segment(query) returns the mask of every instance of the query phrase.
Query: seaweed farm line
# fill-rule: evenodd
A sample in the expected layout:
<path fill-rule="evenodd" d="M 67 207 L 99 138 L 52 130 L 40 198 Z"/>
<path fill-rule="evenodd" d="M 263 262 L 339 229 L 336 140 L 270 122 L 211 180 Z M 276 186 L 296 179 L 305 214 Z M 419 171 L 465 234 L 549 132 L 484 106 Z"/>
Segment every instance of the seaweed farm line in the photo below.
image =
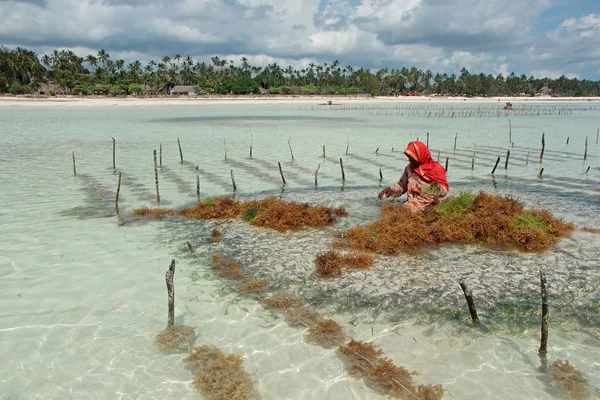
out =
<path fill-rule="evenodd" d="M 388 393 L 413 399 L 419 385 L 442 385 L 444 399 L 563 399 L 560 374 L 580 370 L 587 381 L 587 398 L 600 398 L 600 243 L 598 239 L 600 191 L 600 108 L 583 104 L 513 104 L 513 111 L 501 110 L 504 105 L 409 103 L 346 104 L 303 106 L 285 104 L 62 108 L 0 108 L 0 218 L 3 234 L 0 244 L 0 359 L 0 399 L 131 399 L 201 399 L 226 389 L 228 382 L 200 375 L 183 361 L 188 353 L 162 352 L 154 339 L 166 326 L 165 270 L 175 258 L 174 325 L 195 328 L 195 355 L 189 357 L 203 373 L 222 366 L 257 396 L 267 399 L 385 399 Z M 409 141 L 418 139 L 429 145 L 434 158 L 447 165 L 451 193 L 480 190 L 511 196 L 530 208 L 546 209 L 578 228 L 544 253 L 526 253 L 474 245 L 447 245 L 398 256 L 353 256 L 341 249 L 345 261 L 365 265 L 336 272 L 334 278 L 315 271 L 315 257 L 331 257 L 332 244 L 348 229 L 375 221 L 382 215 L 378 192 L 398 179 L 407 163 L 403 151 Z M 155 220 L 133 217 L 132 210 L 139 207 L 182 209 L 224 194 L 246 201 L 275 196 L 285 200 L 345 209 L 349 214 L 324 227 L 282 232 L 259 227 L 241 219 L 200 221 L 173 216 Z M 548 372 L 541 370 L 538 354 L 541 321 L 540 266 L 546 272 L 549 305 Z M 252 280 L 238 281 L 214 269 L 212 254 L 234 258 Z M 256 291 L 272 294 L 285 292 L 297 297 L 300 312 L 276 311 Z M 421 374 L 406 380 L 411 395 L 378 378 L 385 373 L 403 374 L 401 367 Z M 480 326 L 472 326 L 460 280 L 472 291 Z M 316 332 L 337 331 L 331 349 L 314 345 Z M 306 318 L 331 322 L 307 329 Z M 369 361 L 358 358 L 352 346 L 362 350 Z M 341 333 L 357 341 L 343 346 Z M 214 366 L 202 357 L 214 356 Z"/>

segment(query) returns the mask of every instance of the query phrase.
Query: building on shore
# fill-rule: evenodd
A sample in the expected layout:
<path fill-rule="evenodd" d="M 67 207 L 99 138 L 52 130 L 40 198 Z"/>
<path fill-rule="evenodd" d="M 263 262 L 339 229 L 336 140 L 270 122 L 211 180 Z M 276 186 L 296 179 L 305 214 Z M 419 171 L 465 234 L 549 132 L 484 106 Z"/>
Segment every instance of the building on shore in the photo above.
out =
<path fill-rule="evenodd" d="M 194 96 L 195 94 L 194 86 L 188 86 L 178 85 L 180 86 L 175 86 L 171 89 L 170 94 L 172 96 Z"/>

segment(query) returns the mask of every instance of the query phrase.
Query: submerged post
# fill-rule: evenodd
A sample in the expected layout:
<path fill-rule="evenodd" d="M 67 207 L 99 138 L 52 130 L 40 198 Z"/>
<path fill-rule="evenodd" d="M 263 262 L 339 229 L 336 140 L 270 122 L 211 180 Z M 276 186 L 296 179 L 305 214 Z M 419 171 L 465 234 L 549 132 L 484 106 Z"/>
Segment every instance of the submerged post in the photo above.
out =
<path fill-rule="evenodd" d="M 600 132 L 600 128 L 598 128 L 597 131 L 596 143 L 598 146 L 599 142 Z"/>
<path fill-rule="evenodd" d="M 509 121 L 509 143 L 512 143 L 512 126 L 510 118 Z"/>
<path fill-rule="evenodd" d="M 189 241 L 185 242 L 187 243 L 188 250 L 189 250 L 191 254 L 194 254 L 194 250 L 190 242 Z"/>
<path fill-rule="evenodd" d="M 588 142 L 588 138 L 586 135 L 585 143 L 584 158 L 584 162 L 587 158 Z"/>
<path fill-rule="evenodd" d="M 462 280 L 463 279 L 459 280 L 459 284 L 463 292 L 468 305 L 469 310 L 473 323 L 478 323 L 479 321 L 475 306 L 473 299 L 472 291 L 468 288 L 467 284 Z"/>
<path fill-rule="evenodd" d="M 157 159 L 156 154 L 156 150 L 153 150 L 154 162 L 155 181 L 156 191 L 156 195 L 157 203 L 160 204 L 159 185 L 158 178 Z"/>
<path fill-rule="evenodd" d="M 182 150 L 180 142 L 180 141 L 179 137 L 177 140 L 179 149 L 180 155 L 181 164 L 183 164 L 183 159 Z"/>
<path fill-rule="evenodd" d="M 346 179 L 345 177 L 345 173 L 344 169 L 343 162 L 342 158 L 338 159 L 340 160 L 340 164 L 342 177 L 342 183 L 345 183 Z"/>
<path fill-rule="evenodd" d="M 116 170 L 116 142 L 114 138 L 112 138 L 113 146 L 113 170 Z"/>
<path fill-rule="evenodd" d="M 282 163 L 278 162 L 279 171 L 282 179 L 283 186 L 287 185 L 286 184 L 286 180 L 285 180 L 281 165 L 281 164 Z"/>
<path fill-rule="evenodd" d="M 588 166 L 588 167 L 585 172 L 586 175 L 589 171 L 591 167 L 592 166 Z"/>
<path fill-rule="evenodd" d="M 430 134 L 431 133 L 427 132 L 427 137 L 426 142 L 427 142 L 426 144 L 429 149 L 429 138 Z"/>
<path fill-rule="evenodd" d="M 200 196 L 200 189 L 199 172 L 199 166 L 197 166 L 196 169 L 196 185 L 197 197 L 199 200 Z"/>
<path fill-rule="evenodd" d="M 379 168 L 379 182 L 382 182 L 383 181 L 382 170 L 381 165 Z"/>
<path fill-rule="evenodd" d="M 115 204 L 115 210 L 118 215 L 119 213 L 119 208 L 118 204 L 119 202 L 119 198 L 121 182 L 121 172 L 119 172 L 118 179 L 118 184 L 116 193 Z"/>
<path fill-rule="evenodd" d="M 294 161 L 294 157 L 291 145 L 291 138 L 288 139 L 288 144 L 289 148 L 292 161 Z"/>
<path fill-rule="evenodd" d="M 173 327 L 175 323 L 174 320 L 174 285 L 175 261 L 173 258 L 165 276 L 168 295 L 168 323 L 167 328 Z"/>
<path fill-rule="evenodd" d="M 505 170 L 507 169 L 510 155 L 510 150 L 508 150 L 507 153 L 505 164 Z"/>
<path fill-rule="evenodd" d="M 315 171 L 315 189 L 317 189 L 318 185 L 318 173 L 320 169 L 320 163 Z"/>
<path fill-rule="evenodd" d="M 547 285 L 546 276 L 542 266 L 540 268 L 540 280 L 542 300 L 542 317 L 541 336 L 540 347 L 538 351 L 539 356 L 544 359 L 546 357 L 547 353 L 548 327 L 548 300 Z"/>
<path fill-rule="evenodd" d="M 325 145 L 323 145 L 323 149 L 322 158 L 326 158 Z"/>
<path fill-rule="evenodd" d="M 566 143 L 568 146 L 569 142 L 570 137 L 567 137 Z"/>
<path fill-rule="evenodd" d="M 76 176 L 76 167 L 75 156 L 75 152 L 72 153 L 73 166 L 74 176 Z"/>
<path fill-rule="evenodd" d="M 345 154 L 348 155 L 349 145 L 349 137 L 348 135 L 347 141 L 346 152 Z"/>
<path fill-rule="evenodd" d="M 162 170 L 162 143 L 160 143 L 160 167 Z"/>
<path fill-rule="evenodd" d="M 541 168 L 539 175 L 539 178 L 542 178 L 543 172 L 544 172 L 544 168 Z"/>
<path fill-rule="evenodd" d="M 224 139 L 224 150 L 225 152 L 224 156 L 224 160 L 227 160 L 227 150 L 226 139 Z"/>
<path fill-rule="evenodd" d="M 455 137 L 454 144 L 454 148 L 452 149 L 456 150 L 457 142 L 457 135 L 458 135 L 456 132 Z"/>
<path fill-rule="evenodd" d="M 375 152 L 375 154 L 378 154 L 379 148 L 378 146 Z"/>
<path fill-rule="evenodd" d="M 543 156 L 545 148 L 545 133 L 543 133 L 542 136 L 542 146 L 540 156 L 540 162 L 541 164 L 543 160 Z"/>
<path fill-rule="evenodd" d="M 498 156 L 494 167 L 491 173 L 491 175 L 494 175 L 496 169 L 500 161 L 500 156 Z"/>
<path fill-rule="evenodd" d="M 252 159 L 253 143 L 253 135 L 251 135 L 250 151 L 249 153 L 250 159 Z"/>
<path fill-rule="evenodd" d="M 474 169 L 475 161 L 476 151 L 476 147 L 474 144 L 474 147 L 472 159 L 472 170 Z"/>
<path fill-rule="evenodd" d="M 448 165 L 449 159 L 450 158 L 446 157 L 445 168 L 446 173 L 448 170 Z"/>
<path fill-rule="evenodd" d="M 236 184 L 233 170 L 230 170 L 230 174 L 232 182 L 233 190 L 235 192 L 237 191 L 237 187 Z"/>
<path fill-rule="evenodd" d="M 528 151 L 526 159 L 526 165 L 527 167 L 528 163 L 530 153 L 530 149 L 528 147 Z"/>

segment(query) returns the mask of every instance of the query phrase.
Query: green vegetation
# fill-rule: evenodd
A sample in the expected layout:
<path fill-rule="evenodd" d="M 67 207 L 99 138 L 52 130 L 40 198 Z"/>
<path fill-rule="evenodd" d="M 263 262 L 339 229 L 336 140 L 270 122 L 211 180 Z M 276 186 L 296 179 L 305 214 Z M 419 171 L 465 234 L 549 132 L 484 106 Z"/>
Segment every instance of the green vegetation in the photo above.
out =
<path fill-rule="evenodd" d="M 517 216 L 514 220 L 515 225 L 519 227 L 526 228 L 537 228 L 541 230 L 546 234 L 550 228 L 547 222 L 543 218 L 539 217 L 528 211 L 524 211 L 521 215 Z"/>
<path fill-rule="evenodd" d="M 440 215 L 454 216 L 458 217 L 466 214 L 471 208 L 476 197 L 476 194 L 471 192 L 460 192 L 458 196 L 450 197 L 442 202 L 435 208 L 435 212 Z"/>
<path fill-rule="evenodd" d="M 367 93 L 373 95 L 401 95 L 413 92 L 425 95 L 434 94 L 456 96 L 502 96 L 519 95 L 532 96 L 542 91 L 563 96 L 600 96 L 600 81 L 572 79 L 562 76 L 556 79 L 511 75 L 472 74 L 464 68 L 457 74 L 436 73 L 415 68 L 381 69 L 373 73 L 368 69 L 341 65 L 338 60 L 320 65 L 311 63 L 300 69 L 282 67 L 275 63 L 262 67 L 251 66 L 245 56 L 238 65 L 232 60 L 223 60 L 216 56 L 212 58 L 210 64 L 195 62 L 191 56 L 182 57 L 177 54 L 173 57 L 165 56 L 160 60 L 143 65 L 137 60 L 127 64 L 121 59 L 113 60 L 105 50 L 101 49 L 97 53 L 81 57 L 69 50 L 56 50 L 39 58 L 34 52 L 20 47 L 13 50 L 0 46 L 0 93 L 24 94 L 37 91 L 43 83 L 50 82 L 57 86 L 52 90 L 58 94 L 146 95 L 167 94 L 176 85 L 193 86 L 197 94 L 253 94 L 266 93 L 276 95 L 294 94 L 355 95 Z"/>

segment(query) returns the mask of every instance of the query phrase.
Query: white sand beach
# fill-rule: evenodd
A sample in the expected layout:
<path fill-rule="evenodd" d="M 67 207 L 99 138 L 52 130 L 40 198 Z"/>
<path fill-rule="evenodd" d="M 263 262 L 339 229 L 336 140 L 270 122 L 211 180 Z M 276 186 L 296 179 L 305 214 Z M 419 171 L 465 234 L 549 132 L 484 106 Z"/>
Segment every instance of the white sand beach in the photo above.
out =
<path fill-rule="evenodd" d="M 143 106 L 188 105 L 201 104 L 205 105 L 262 104 L 322 104 L 329 100 L 336 104 L 369 103 L 421 103 L 425 102 L 438 103 L 485 103 L 490 104 L 494 103 L 503 104 L 507 102 L 516 103 L 550 103 L 567 102 L 571 103 L 592 102 L 600 102 L 600 97 L 464 97 L 426 96 L 404 97 L 369 97 L 359 96 L 355 97 L 339 96 L 234 96 L 178 97 L 158 97 L 154 98 L 124 97 L 65 96 L 61 97 L 0 97 L 0 107 L 8 106 L 13 107 L 82 107 L 130 106 L 137 107 Z"/>

